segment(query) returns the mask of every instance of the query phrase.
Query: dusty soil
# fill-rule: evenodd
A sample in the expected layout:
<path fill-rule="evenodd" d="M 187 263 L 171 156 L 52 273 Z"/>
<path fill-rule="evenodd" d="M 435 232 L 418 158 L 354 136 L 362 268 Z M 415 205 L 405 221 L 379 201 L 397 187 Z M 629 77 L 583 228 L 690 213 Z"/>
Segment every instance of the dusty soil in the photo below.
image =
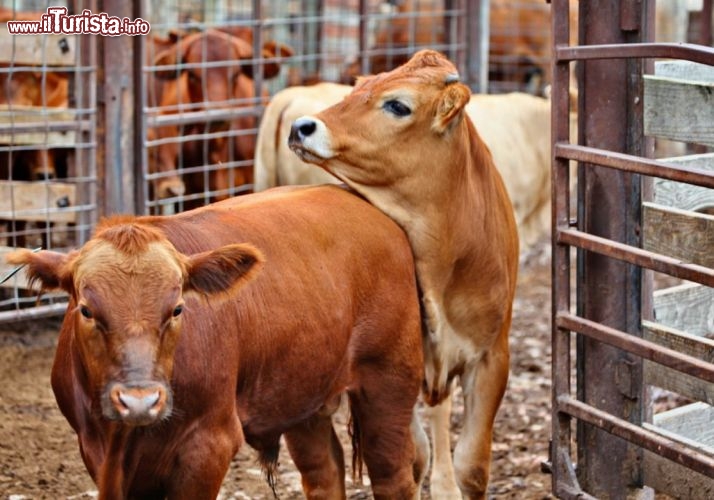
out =
<path fill-rule="evenodd" d="M 0 499 L 79 499 L 96 497 L 96 490 L 81 461 L 75 436 L 56 406 L 49 382 L 49 377 L 59 323 L 57 319 L 10 325 L 0 325 Z M 541 462 L 546 460 L 550 428 L 549 404 L 550 392 L 550 269 L 543 244 L 540 250 L 522 265 L 516 301 L 511 339 L 512 367 L 508 390 L 498 415 L 495 430 L 490 497 L 500 499 L 550 499 L 550 476 L 541 472 Z M 273 495 L 265 482 L 252 450 L 245 446 L 235 459 L 225 480 L 221 499 L 272 499 Z M 282 499 L 302 498 L 299 475 L 282 447 L 276 493 Z M 348 497 L 353 499 L 370 498 L 367 477 L 364 485 L 353 485 L 348 471 Z M 335 418 L 338 431 L 345 444 L 346 456 L 350 457 L 344 412 L 339 412 Z M 462 415 L 458 397 L 452 421 L 452 437 L 458 436 Z M 423 498 L 429 498 L 425 485 Z"/>

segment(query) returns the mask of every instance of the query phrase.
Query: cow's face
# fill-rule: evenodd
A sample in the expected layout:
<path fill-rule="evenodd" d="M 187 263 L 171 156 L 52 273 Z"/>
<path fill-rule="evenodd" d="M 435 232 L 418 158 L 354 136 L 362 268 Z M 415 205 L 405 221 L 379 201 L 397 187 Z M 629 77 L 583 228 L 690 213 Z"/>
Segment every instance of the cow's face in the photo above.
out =
<path fill-rule="evenodd" d="M 262 259 L 258 251 L 247 245 L 232 245 L 192 256 L 181 255 L 156 229 L 139 224 L 120 224 L 106 227 L 81 249 L 69 255 L 45 251 L 34 254 L 27 251 L 18 251 L 8 257 L 8 262 L 28 265 L 28 274 L 32 280 L 39 280 L 44 288 L 62 288 L 71 295 L 64 325 L 72 330 L 72 340 L 88 383 L 86 388 L 105 418 L 136 426 L 151 424 L 169 417 L 173 408 L 170 382 L 173 370 L 174 357 L 186 314 L 184 300 L 187 294 L 198 292 L 203 295 L 226 295 L 252 278 Z"/>
<path fill-rule="evenodd" d="M 312 117 L 300 117 L 293 125 L 289 141 L 290 147 L 304 160 L 321 166 L 358 190 L 360 186 L 391 186 L 402 181 L 409 182 L 414 179 L 427 179 L 431 176 L 444 174 L 440 168 L 446 159 L 453 158 L 453 139 L 462 141 L 460 125 L 464 119 L 464 107 L 470 99 L 470 89 L 459 82 L 456 68 L 440 54 L 432 51 L 420 51 L 406 64 L 390 72 L 360 79 L 352 93 L 341 102 Z"/>

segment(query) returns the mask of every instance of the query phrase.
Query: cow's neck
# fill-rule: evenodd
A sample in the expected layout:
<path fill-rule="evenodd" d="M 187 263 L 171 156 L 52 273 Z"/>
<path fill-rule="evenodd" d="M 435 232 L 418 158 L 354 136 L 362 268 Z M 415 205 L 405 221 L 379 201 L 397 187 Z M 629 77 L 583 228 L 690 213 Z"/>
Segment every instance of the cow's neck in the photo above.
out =
<path fill-rule="evenodd" d="M 488 151 L 470 122 L 464 120 L 450 144 L 449 163 L 421 170 L 441 172 L 426 181 L 419 179 L 409 186 L 410 179 L 402 180 L 400 184 L 382 187 L 352 186 L 401 226 L 407 235 L 414 255 L 417 277 L 421 291 L 427 329 L 438 345 L 445 331 L 459 328 L 451 323 L 447 302 L 464 283 L 482 281 L 477 263 L 489 263 L 504 259 L 504 255 L 492 255 L 500 246 L 483 241 L 484 235 L 497 235 L 506 231 L 511 222 L 502 220 L 503 214 L 510 214 L 512 209 L 508 205 L 496 206 L 492 204 L 503 204 L 505 189 Z M 484 294 L 489 289 L 485 285 Z"/>
<path fill-rule="evenodd" d="M 125 485 L 130 483 L 125 479 L 125 453 L 128 437 L 131 431 L 130 429 L 119 423 L 111 422 L 105 425 L 104 432 L 105 448 L 104 459 L 100 467 L 97 483 L 100 494 L 100 500 L 120 499 L 126 497 Z"/>

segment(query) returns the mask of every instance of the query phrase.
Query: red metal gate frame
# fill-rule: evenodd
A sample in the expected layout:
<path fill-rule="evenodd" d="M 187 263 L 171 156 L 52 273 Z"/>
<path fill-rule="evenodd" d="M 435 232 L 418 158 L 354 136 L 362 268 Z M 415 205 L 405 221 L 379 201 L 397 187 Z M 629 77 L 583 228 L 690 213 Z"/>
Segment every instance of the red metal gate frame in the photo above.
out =
<path fill-rule="evenodd" d="M 597 496 L 624 497 L 626 489 L 641 486 L 639 464 L 625 453 L 606 453 L 604 449 L 588 450 L 600 456 L 600 464 L 579 464 L 578 474 L 572 456 L 572 423 L 575 418 L 580 426 L 584 425 L 632 443 L 638 449 L 647 449 L 697 472 L 714 477 L 714 458 L 681 445 L 644 428 L 637 422 L 584 401 L 579 386 L 577 396 L 573 395 L 571 384 L 571 333 L 576 333 L 579 341 L 614 347 L 610 352 L 626 353 L 661 364 L 710 382 L 714 382 L 714 365 L 642 339 L 631 327 L 642 320 L 639 314 L 642 304 L 622 304 L 629 314 L 625 325 L 615 325 L 603 318 L 588 318 L 580 306 L 576 315 L 571 310 L 571 246 L 579 250 L 579 266 L 588 267 L 587 255 L 629 264 L 638 271 L 645 268 L 714 287 L 714 270 L 643 250 L 637 237 L 624 244 L 611 237 L 595 234 L 582 220 L 570 221 L 569 161 L 579 162 L 579 183 L 592 171 L 605 172 L 605 180 L 600 186 L 625 213 L 633 200 L 617 194 L 617 187 L 606 176 L 613 172 L 628 176 L 650 176 L 714 188 L 714 176 L 706 171 L 678 166 L 622 152 L 569 143 L 569 100 L 570 62 L 581 61 L 584 65 L 601 60 L 643 60 L 655 58 L 674 58 L 714 65 L 714 49 L 688 44 L 601 42 L 595 45 L 569 46 L 569 0 L 552 0 L 552 30 L 554 38 L 552 112 L 553 191 L 552 334 L 552 454 L 553 492 L 560 498 L 593 498 L 581 488 L 579 480 L 590 490 L 603 470 L 615 471 L 592 492 Z M 620 29 L 634 29 L 622 26 L 629 20 L 637 19 L 650 2 L 596 0 L 583 9 L 586 2 L 580 1 L 580 44 L 584 38 L 582 31 L 591 23 L 612 23 L 612 19 L 620 19 Z M 581 86 L 579 98 L 579 128 L 582 140 L 585 117 L 593 110 L 593 100 L 588 101 Z M 625 300 L 647 301 L 647 293 L 632 295 Z M 598 11 L 598 19 L 588 18 L 588 8 Z M 595 208 L 580 205 L 579 215 Z M 614 222 L 637 225 L 639 220 Z M 578 275 L 580 288 L 583 270 L 579 268 Z M 578 441 L 578 458 L 584 443 Z"/>

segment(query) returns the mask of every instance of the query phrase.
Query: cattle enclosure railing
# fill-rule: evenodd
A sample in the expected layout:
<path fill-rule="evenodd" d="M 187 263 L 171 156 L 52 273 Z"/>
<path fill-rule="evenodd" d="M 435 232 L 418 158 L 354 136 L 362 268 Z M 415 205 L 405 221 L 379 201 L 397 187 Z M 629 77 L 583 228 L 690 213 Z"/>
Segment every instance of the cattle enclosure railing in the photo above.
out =
<path fill-rule="evenodd" d="M 324 81 L 352 82 L 356 74 L 377 72 L 395 67 L 420 48 L 439 49 L 458 65 L 461 79 L 477 92 L 507 92 L 517 90 L 544 95 L 549 82 L 550 44 L 548 33 L 550 8 L 544 0 L 321 0 L 213 0 L 201 3 L 186 0 L 96 1 L 5 0 L 0 3 L 8 17 L 40 15 L 50 6 L 66 5 L 71 14 L 88 10 L 122 18 L 146 20 L 151 26 L 150 36 L 49 35 L 22 37 L 25 41 L 34 43 L 32 65 L 49 85 L 58 75 L 69 75 L 64 106 L 56 107 L 46 98 L 33 104 L 27 112 L 43 118 L 20 125 L 21 111 L 16 104 L 6 113 L 7 149 L 32 151 L 40 167 L 57 158 L 59 174 L 57 179 L 25 180 L 0 172 L 0 180 L 13 184 L 0 224 L 0 254 L 18 246 L 54 248 L 63 251 L 81 245 L 99 217 L 113 213 L 170 214 L 226 197 L 246 193 L 252 189 L 253 143 L 268 97 L 285 87 Z M 0 288 L 0 321 L 58 313 L 63 310 L 62 297 L 46 294 L 38 305 L 35 292 L 25 289 L 23 273 Z M 207 33 L 218 31 L 243 40 L 241 57 L 215 55 Z M 30 68 L 7 49 L 3 73 L 27 77 Z M 199 38 L 196 61 L 183 52 L 187 40 Z M 19 38 L 4 33 L 0 38 L 8 49 L 19 45 Z M 51 60 L 52 50 L 62 53 L 61 67 Z M 239 90 L 234 90 L 232 77 L 241 72 Z M 32 143 L 21 130 L 33 130 Z M 10 270 L 0 264 L 0 277 Z M 28 183 L 18 190 L 18 180 Z"/>
<path fill-rule="evenodd" d="M 714 263 L 711 252 L 714 218 L 705 212 L 714 205 L 714 157 L 709 153 L 653 161 L 652 138 L 663 138 L 714 146 L 714 96 L 714 50 L 709 46 L 650 43 L 655 2 L 580 2 L 579 26 L 570 26 L 568 0 L 553 0 L 554 71 L 553 78 L 553 310 L 552 317 L 553 377 L 551 466 L 554 492 L 559 498 L 624 498 L 632 493 L 650 498 L 653 490 L 681 498 L 710 498 L 714 492 L 714 450 L 711 431 L 714 373 L 713 311 Z M 569 128 L 571 62 L 578 61 L 578 138 L 572 143 Z M 673 392 L 687 404 L 674 409 L 653 413 L 653 386 Z M 578 162 L 576 201 L 570 199 L 570 162 Z M 664 58 L 695 62 L 703 65 L 677 64 L 675 72 L 651 60 Z M 579 30 L 579 45 L 571 47 L 569 29 Z M 707 21 L 711 16 L 711 1 L 703 3 Z M 680 206 L 695 195 L 702 203 Z M 687 281 L 674 287 L 668 276 Z M 679 312 L 672 314 L 668 301 L 676 303 Z M 574 266 L 571 249 L 578 249 Z M 575 291 L 575 308 L 570 300 Z"/>

